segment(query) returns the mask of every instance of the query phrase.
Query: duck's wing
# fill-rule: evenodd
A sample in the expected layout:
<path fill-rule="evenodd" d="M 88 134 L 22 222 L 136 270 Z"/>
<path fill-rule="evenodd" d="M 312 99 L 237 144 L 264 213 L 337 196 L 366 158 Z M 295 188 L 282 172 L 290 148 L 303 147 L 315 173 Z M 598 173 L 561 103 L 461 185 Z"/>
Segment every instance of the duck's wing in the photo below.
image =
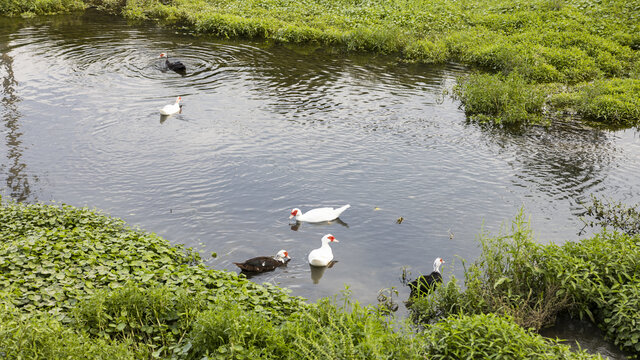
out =
<path fill-rule="evenodd" d="M 277 267 L 283 263 L 278 261 L 271 257 L 265 256 L 260 257 L 256 257 L 248 260 L 243 263 L 233 263 L 241 269 L 245 271 L 254 272 L 260 272 L 273 270 Z"/>
<path fill-rule="evenodd" d="M 299 220 L 310 222 L 320 222 L 333 220 L 337 217 L 335 209 L 330 207 L 325 207 L 319 208 L 312 209 L 304 213 L 299 218 Z"/>

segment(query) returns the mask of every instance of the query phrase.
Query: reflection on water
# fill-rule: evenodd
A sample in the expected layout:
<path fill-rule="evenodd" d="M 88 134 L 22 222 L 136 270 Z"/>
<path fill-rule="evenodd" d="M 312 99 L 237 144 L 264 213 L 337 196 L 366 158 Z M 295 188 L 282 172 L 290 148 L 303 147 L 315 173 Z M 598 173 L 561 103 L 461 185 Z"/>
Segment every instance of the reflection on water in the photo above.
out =
<path fill-rule="evenodd" d="M 575 350 L 584 349 L 593 354 L 600 354 L 606 358 L 613 359 L 625 360 L 633 357 L 632 354 L 624 354 L 612 344 L 607 342 L 602 341 L 604 334 L 596 325 L 586 320 L 581 320 L 577 318 L 572 318 L 565 314 L 557 319 L 555 326 L 541 330 L 541 335 L 552 338 L 557 338 L 565 340 L 565 344 L 569 345 Z"/>
<path fill-rule="evenodd" d="M 306 226 L 323 226 L 330 225 L 334 223 L 339 224 L 347 228 L 350 226 L 345 222 L 340 219 L 340 218 L 333 219 L 335 220 L 325 222 L 317 223 L 306 223 L 305 227 Z M 303 222 L 297 221 L 294 222 L 296 223 L 290 223 L 290 229 L 294 231 L 298 231 L 303 224 Z"/>
<path fill-rule="evenodd" d="M 310 265 L 309 266 L 311 277 L 313 284 L 318 284 L 323 275 L 327 268 L 328 267 L 323 266 L 321 267 Z"/>
<path fill-rule="evenodd" d="M 238 271 L 232 263 L 286 248 L 293 258 L 287 267 L 252 278 L 256 281 L 277 283 L 310 300 L 335 294 L 348 285 L 356 301 L 375 304 L 379 289 L 398 288 L 400 301 L 409 295 L 397 277 L 403 267 L 416 274 L 430 272 L 434 257 L 475 259 L 479 252 L 476 237 L 481 228 L 495 234 L 523 205 L 541 242 L 575 240 L 581 227 L 578 202 L 596 193 L 632 204 L 640 199 L 636 175 L 640 172 L 640 143 L 635 132 L 595 130 L 570 122 L 520 130 L 495 129 L 467 122 L 457 102 L 443 95 L 466 70 L 454 64 L 439 67 L 398 63 L 394 57 L 351 55 L 311 48 L 302 50 L 269 43 L 233 42 L 185 36 L 150 25 L 133 26 L 117 18 L 90 12 L 84 16 L 75 15 L 29 19 L 0 19 L 2 55 L 2 132 L 0 172 L 1 192 L 21 201 L 51 199 L 79 206 L 97 207 L 175 242 L 194 247 L 212 268 Z M 353 205 L 338 221 L 326 224 L 289 224 L 287 211 L 296 206 L 312 208 L 346 203 Z M 328 231 L 342 241 L 335 251 L 340 266 L 312 272 L 306 257 Z M 158 67 L 158 55 L 165 51 L 188 66 L 185 76 Z M 181 114 L 158 119 L 158 108 L 180 95 L 186 104 Z M 444 270 L 444 278 L 462 277 L 462 270 L 453 266 Z"/>
<path fill-rule="evenodd" d="M 20 129 L 20 119 L 21 115 L 18 108 L 20 99 L 16 93 L 16 89 L 18 85 L 13 69 L 13 60 L 8 52 L 5 50 L 9 48 L 6 42 L 7 39 L 0 39 L 0 49 L 2 49 L 0 56 L 0 71 L 2 74 L 2 86 L 0 89 L 2 96 L 2 118 L 4 123 L 5 131 L 3 131 L 6 145 L 6 161 L 0 162 L 0 170 L 4 175 L 7 187 L 10 197 L 18 201 L 24 201 L 28 199 L 33 195 L 31 191 L 30 182 L 30 177 L 27 171 L 27 166 L 23 159 L 23 154 L 25 149 L 21 139 L 22 133 Z M 37 177 L 32 176 L 33 181 L 37 181 Z"/>

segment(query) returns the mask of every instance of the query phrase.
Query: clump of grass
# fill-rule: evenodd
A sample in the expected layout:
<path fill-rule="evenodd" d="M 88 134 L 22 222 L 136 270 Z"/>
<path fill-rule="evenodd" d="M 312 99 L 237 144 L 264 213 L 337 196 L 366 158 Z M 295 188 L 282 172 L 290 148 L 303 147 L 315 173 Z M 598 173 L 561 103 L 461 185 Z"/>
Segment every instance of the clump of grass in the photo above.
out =
<path fill-rule="evenodd" d="M 608 124 L 620 126 L 636 126 L 640 125 L 640 79 L 607 79 L 605 80 L 600 80 L 584 85 L 579 89 L 576 107 L 577 112 L 586 119 L 598 121 Z"/>
<path fill-rule="evenodd" d="M 501 235 L 492 237 L 484 233 L 480 235 L 481 255 L 465 272 L 465 283 L 467 288 L 463 293 L 454 282 L 437 290 L 435 299 L 416 304 L 416 308 L 430 308 L 431 316 L 446 316 L 459 312 L 471 314 L 496 313 L 509 316 L 518 324 L 526 328 L 538 329 L 554 323 L 556 315 L 570 306 L 569 296 L 562 293 L 555 282 L 549 281 L 544 269 L 546 259 L 541 247 L 533 239 L 530 226 L 521 210 L 512 223 L 509 231 Z"/>
<path fill-rule="evenodd" d="M 460 80 L 454 89 L 455 96 L 460 99 L 467 115 L 472 119 L 482 122 L 492 122 L 500 124 L 538 124 L 543 123 L 547 120 L 542 116 L 544 100 L 544 95 L 540 88 L 528 83 L 518 75 L 511 75 L 505 78 L 486 74 L 474 74 Z"/>
<path fill-rule="evenodd" d="M 114 290 L 101 290 L 91 297 L 80 301 L 77 307 L 73 310 L 75 326 L 99 338 L 115 340 L 128 341 L 140 351 L 153 350 L 156 356 L 163 355 L 167 357 L 174 355 L 185 355 L 192 346 L 187 336 L 196 318 L 207 306 L 209 302 L 201 293 L 191 293 L 184 289 L 167 286 L 151 288 L 140 288 L 133 285 L 128 285 Z"/>
<path fill-rule="evenodd" d="M 4 0 L 0 2 L 0 14 L 8 16 L 16 16 L 20 15 L 24 16 L 43 15 L 47 15 L 84 10 L 86 5 L 82 0 Z"/>

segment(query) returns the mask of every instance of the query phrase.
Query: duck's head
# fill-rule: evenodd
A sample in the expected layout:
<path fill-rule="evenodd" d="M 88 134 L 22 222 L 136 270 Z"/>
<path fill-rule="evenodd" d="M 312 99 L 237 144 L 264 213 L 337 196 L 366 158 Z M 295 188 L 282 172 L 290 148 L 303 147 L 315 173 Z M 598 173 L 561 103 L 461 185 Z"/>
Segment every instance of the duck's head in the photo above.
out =
<path fill-rule="evenodd" d="M 276 254 L 275 259 L 278 260 L 283 261 L 283 262 L 289 259 L 291 259 L 290 258 L 287 251 L 283 249 L 284 250 L 281 250 Z"/>
<path fill-rule="evenodd" d="M 439 257 L 437 258 L 436 258 L 433 265 L 435 273 L 436 272 L 440 272 L 439 269 L 440 266 L 446 262 L 441 258 Z"/>
<path fill-rule="evenodd" d="M 327 244 L 331 242 L 339 242 L 333 235 L 329 234 L 327 234 L 322 238 L 322 242 L 323 244 Z"/>
<path fill-rule="evenodd" d="M 160 58 L 167 57 L 169 56 L 165 53 L 161 53 L 159 57 Z"/>
<path fill-rule="evenodd" d="M 291 219 L 298 216 L 302 215 L 302 213 L 299 208 L 294 208 L 293 210 L 292 208 L 289 219 Z"/>

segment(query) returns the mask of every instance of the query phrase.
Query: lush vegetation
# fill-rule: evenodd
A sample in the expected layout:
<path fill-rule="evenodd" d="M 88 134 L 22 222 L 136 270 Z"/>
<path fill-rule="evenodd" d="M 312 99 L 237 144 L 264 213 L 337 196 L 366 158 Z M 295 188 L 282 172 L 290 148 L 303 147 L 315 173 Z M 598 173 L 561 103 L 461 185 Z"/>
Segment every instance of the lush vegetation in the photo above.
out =
<path fill-rule="evenodd" d="M 89 209 L 64 205 L 20 204 L 6 201 L 0 204 L 0 295 L 0 357 L 23 359 L 325 359 L 408 359 L 441 358 L 453 353 L 464 359 L 487 353 L 498 359 L 511 359 L 516 353 L 524 359 L 555 358 L 580 359 L 592 357 L 583 352 L 571 352 L 568 347 L 519 327 L 509 319 L 496 316 L 457 316 L 416 333 L 408 326 L 399 326 L 386 317 L 384 309 L 351 303 L 347 292 L 342 300 L 326 299 L 310 304 L 271 285 L 257 285 L 234 273 L 216 271 L 203 266 L 196 252 L 179 246 L 172 246 L 159 236 L 129 227 L 122 221 Z M 612 323 L 628 316 L 623 308 L 613 309 L 610 316 Z M 502 348 L 495 335 L 518 340 L 510 347 Z M 473 337 L 473 347 L 460 333 Z"/>
<path fill-rule="evenodd" d="M 589 318 L 603 328 L 616 345 L 635 354 L 640 353 L 640 315 L 637 311 L 640 299 L 640 236 L 617 232 L 604 231 L 592 238 L 577 242 L 569 242 L 561 246 L 553 244 L 542 245 L 534 241 L 528 224 L 522 213 L 517 216 L 509 230 L 500 235 L 491 237 L 487 234 L 481 235 L 482 253 L 478 260 L 464 270 L 466 289 L 462 290 L 455 279 L 437 289 L 433 296 L 414 300 L 411 306 L 417 321 L 429 323 L 457 314 L 473 315 L 494 313 L 507 315 L 523 327 L 537 329 L 553 323 L 560 312 L 568 311 L 577 316 Z"/>
<path fill-rule="evenodd" d="M 26 17 L 37 15 L 44 15 L 83 10 L 86 5 L 84 1 L 80 0 L 0 0 L 0 15 L 20 15 Z"/>
<path fill-rule="evenodd" d="M 484 359 L 495 358 L 499 353 L 502 359 L 581 359 L 594 358 L 584 353 L 571 353 L 567 347 L 550 346 L 549 342 L 542 337 L 527 331 L 513 322 L 510 318 L 498 316 L 494 314 L 481 314 L 473 316 L 459 315 L 453 315 L 430 327 L 427 333 L 429 352 L 429 359 Z"/>

